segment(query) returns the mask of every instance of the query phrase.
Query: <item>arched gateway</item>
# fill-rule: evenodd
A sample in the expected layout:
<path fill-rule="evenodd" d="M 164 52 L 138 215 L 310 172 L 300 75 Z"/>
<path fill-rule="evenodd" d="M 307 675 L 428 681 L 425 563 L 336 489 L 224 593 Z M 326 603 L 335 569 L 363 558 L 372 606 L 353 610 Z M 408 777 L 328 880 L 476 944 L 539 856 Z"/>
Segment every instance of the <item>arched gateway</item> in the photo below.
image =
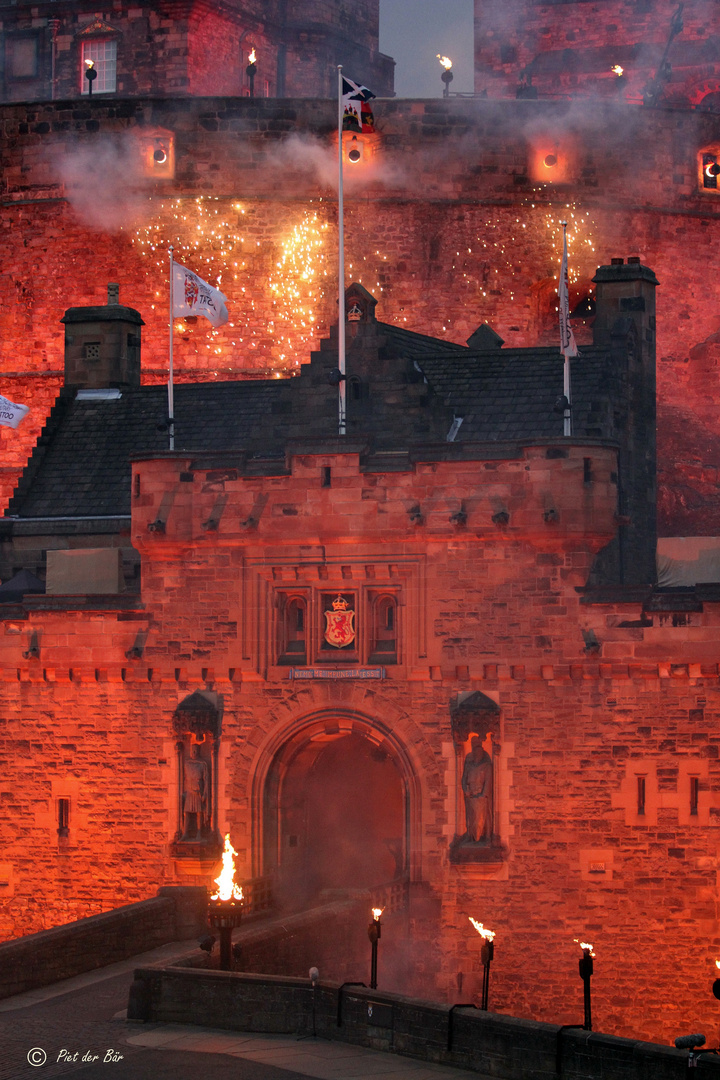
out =
<path fill-rule="evenodd" d="M 301 906 L 315 900 L 322 893 L 369 888 L 407 877 L 410 873 L 413 825 L 417 826 L 418 806 L 416 776 L 406 752 L 392 733 L 377 721 L 341 710 L 326 710 L 296 722 L 267 744 L 255 774 L 255 851 L 259 857 L 258 873 L 274 878 L 277 899 L 291 906 Z"/>

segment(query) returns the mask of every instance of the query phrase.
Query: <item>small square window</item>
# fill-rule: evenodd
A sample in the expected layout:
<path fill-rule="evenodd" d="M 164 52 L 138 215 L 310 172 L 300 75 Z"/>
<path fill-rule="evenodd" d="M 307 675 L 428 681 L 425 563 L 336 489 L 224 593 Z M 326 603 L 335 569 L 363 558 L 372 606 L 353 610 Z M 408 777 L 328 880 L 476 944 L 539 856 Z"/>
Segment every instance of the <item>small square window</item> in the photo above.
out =
<path fill-rule="evenodd" d="M 102 39 L 92 39 L 82 43 L 81 69 L 80 73 L 81 85 L 81 93 L 86 96 L 89 92 L 89 82 L 86 76 L 87 69 L 91 64 L 97 73 L 97 78 L 93 81 L 92 93 L 114 93 L 116 89 L 117 46 L 116 40 Z"/>

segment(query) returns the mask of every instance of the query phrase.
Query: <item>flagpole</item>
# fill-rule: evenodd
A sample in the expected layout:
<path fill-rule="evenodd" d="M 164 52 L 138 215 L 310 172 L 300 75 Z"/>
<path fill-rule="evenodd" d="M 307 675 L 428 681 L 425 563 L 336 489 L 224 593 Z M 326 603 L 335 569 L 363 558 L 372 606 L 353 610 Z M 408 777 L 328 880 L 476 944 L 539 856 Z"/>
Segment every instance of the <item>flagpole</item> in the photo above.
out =
<path fill-rule="evenodd" d="M 563 430 L 564 437 L 570 437 L 572 433 L 571 389 L 570 376 L 570 358 L 569 341 L 562 340 L 564 358 L 563 377 L 563 393 L 568 405 L 564 408 Z M 565 312 L 566 332 L 569 332 L 569 303 L 567 277 L 567 240 L 566 235 L 567 221 L 561 222 L 563 229 L 563 258 L 561 266 L 562 281 L 561 285 L 562 291 L 561 308 L 563 303 L 567 309 Z"/>
<path fill-rule="evenodd" d="M 174 425 L 174 388 L 173 381 L 174 377 L 173 368 L 173 315 L 174 265 L 173 256 L 174 248 L 170 244 L 169 251 L 169 267 L 170 271 L 169 286 L 169 368 L 168 391 L 168 416 L 169 448 L 172 452 L 175 448 Z"/>
<path fill-rule="evenodd" d="M 338 236 L 339 240 L 338 299 L 338 364 L 340 376 L 338 387 L 338 427 L 339 435 L 346 435 L 346 337 L 345 333 L 344 244 L 344 210 L 343 187 L 343 119 L 342 92 L 343 86 L 342 65 L 338 65 Z"/>

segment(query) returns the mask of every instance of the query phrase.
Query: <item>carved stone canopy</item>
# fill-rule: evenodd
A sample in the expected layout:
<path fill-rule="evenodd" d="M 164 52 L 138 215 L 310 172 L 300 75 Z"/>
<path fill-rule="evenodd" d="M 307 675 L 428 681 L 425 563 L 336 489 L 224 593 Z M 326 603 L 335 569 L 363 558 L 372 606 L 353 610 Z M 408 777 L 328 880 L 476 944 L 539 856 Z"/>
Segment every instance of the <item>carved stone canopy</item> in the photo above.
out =
<path fill-rule="evenodd" d="M 375 312 L 377 301 L 360 283 L 353 283 L 345 290 L 345 308 L 347 321 L 368 323 L 376 321 Z"/>
<path fill-rule="evenodd" d="M 198 690 L 184 699 L 177 707 L 173 716 L 173 724 L 175 733 L 181 736 L 188 733 L 198 737 L 209 734 L 218 739 L 221 732 L 223 709 L 223 696 L 215 692 Z"/>
<path fill-rule="evenodd" d="M 105 37 L 117 37 L 121 36 L 120 30 L 103 21 L 100 17 L 96 17 L 94 21 L 86 26 L 76 34 L 76 38 Z"/>
<path fill-rule="evenodd" d="M 467 740 L 471 732 L 475 731 L 483 735 L 491 731 L 494 737 L 500 735 L 500 709 L 497 703 L 479 691 L 458 693 L 455 698 L 450 700 L 450 713 L 453 738 L 457 745 L 463 745 Z"/>

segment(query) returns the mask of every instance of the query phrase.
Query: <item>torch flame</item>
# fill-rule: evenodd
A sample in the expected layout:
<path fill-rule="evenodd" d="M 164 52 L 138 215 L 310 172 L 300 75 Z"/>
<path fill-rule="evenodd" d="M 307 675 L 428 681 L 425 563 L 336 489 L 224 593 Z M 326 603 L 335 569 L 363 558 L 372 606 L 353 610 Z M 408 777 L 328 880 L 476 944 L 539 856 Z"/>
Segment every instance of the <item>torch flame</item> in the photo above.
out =
<path fill-rule="evenodd" d="M 718 969 L 720 969 L 720 960 L 715 960 L 715 964 Z"/>
<path fill-rule="evenodd" d="M 224 848 L 222 856 L 222 870 L 215 882 L 218 887 L 216 893 L 211 896 L 211 900 L 228 901 L 232 899 L 239 900 L 243 899 L 242 888 L 234 882 L 235 871 L 234 858 L 238 853 L 232 846 L 229 833 L 225 835 Z"/>
<path fill-rule="evenodd" d="M 251 64 L 255 64 L 256 62 L 256 52 L 254 46 L 253 48 L 249 54 L 248 59 L 249 63 Z"/>
<path fill-rule="evenodd" d="M 622 76 L 624 71 L 623 67 L 619 65 L 614 65 L 610 70 L 618 76 Z"/>
<path fill-rule="evenodd" d="M 578 939 L 573 939 L 576 943 L 580 944 L 582 950 L 589 952 L 590 956 L 594 957 L 595 955 L 593 949 L 593 945 L 586 942 L 581 941 Z"/>
<path fill-rule="evenodd" d="M 385 908 L 372 908 L 372 913 L 374 921 L 379 921 L 380 918 Z"/>
<path fill-rule="evenodd" d="M 448 71 L 452 66 L 452 61 L 449 57 L 439 54 L 435 54 L 443 67 Z"/>
<path fill-rule="evenodd" d="M 88 68 L 93 68 L 95 65 L 94 60 L 90 59 L 85 59 L 85 63 Z"/>
<path fill-rule="evenodd" d="M 469 917 L 469 920 L 481 937 L 490 942 L 494 941 L 495 933 L 484 926 L 472 917 Z"/>

